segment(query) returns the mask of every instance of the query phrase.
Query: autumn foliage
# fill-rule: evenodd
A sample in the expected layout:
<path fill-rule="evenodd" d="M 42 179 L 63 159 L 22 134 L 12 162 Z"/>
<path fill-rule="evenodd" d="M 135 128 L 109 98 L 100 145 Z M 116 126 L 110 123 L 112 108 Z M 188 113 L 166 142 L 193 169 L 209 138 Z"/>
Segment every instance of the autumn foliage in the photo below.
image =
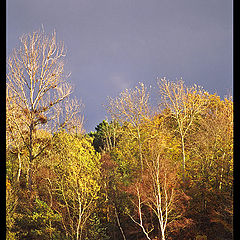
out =
<path fill-rule="evenodd" d="M 81 110 L 82 104 L 70 96 L 72 89 L 66 80 L 63 69 L 65 53 L 63 43 L 57 43 L 55 31 L 50 37 L 41 31 L 21 37 L 21 48 L 13 51 L 8 63 L 6 109 L 7 109 L 6 140 L 6 229 L 7 239 L 66 239 L 89 240 L 146 239 L 150 240 L 193 239 L 230 240 L 233 236 L 232 218 L 233 214 L 233 103 L 231 97 L 222 99 L 216 94 L 211 94 L 198 85 L 187 87 L 182 79 L 174 82 L 164 79 L 158 79 L 159 94 L 157 106 L 152 106 L 150 100 L 151 94 L 146 86 L 141 83 L 133 89 L 127 89 L 114 98 L 110 98 L 106 108 L 110 121 L 104 120 L 96 126 L 95 131 L 90 133 L 84 132 Z"/>

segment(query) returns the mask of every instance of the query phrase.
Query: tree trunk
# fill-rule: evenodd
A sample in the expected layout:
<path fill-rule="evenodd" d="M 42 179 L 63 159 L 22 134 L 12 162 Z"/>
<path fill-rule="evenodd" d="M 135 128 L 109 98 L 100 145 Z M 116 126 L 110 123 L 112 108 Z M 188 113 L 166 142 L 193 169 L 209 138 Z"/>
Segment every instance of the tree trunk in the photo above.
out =
<path fill-rule="evenodd" d="M 79 234 L 80 229 L 81 225 L 81 223 L 82 217 L 81 219 L 82 213 L 82 206 L 79 194 L 78 193 L 79 208 L 78 223 L 77 228 L 76 232 L 77 230 L 76 238 L 77 240 L 81 239 L 81 233 Z"/>
<path fill-rule="evenodd" d="M 223 189 L 222 188 L 223 176 L 223 172 L 224 170 L 222 166 L 221 170 L 220 181 L 219 186 L 219 190 Z M 222 159 L 223 158 L 224 161 L 225 154 L 224 152 Z"/>
<path fill-rule="evenodd" d="M 183 164 L 183 181 L 185 181 L 185 167 L 186 163 L 185 150 L 184 138 L 182 135 L 181 139 L 182 149 Z"/>
<path fill-rule="evenodd" d="M 122 234 L 124 240 L 126 240 L 126 238 L 124 234 L 123 230 L 120 223 L 118 215 L 116 208 L 117 207 L 113 207 L 115 208 L 115 213 L 118 225 Z"/>
<path fill-rule="evenodd" d="M 31 192 L 32 190 L 32 170 L 33 154 L 33 138 L 32 140 L 34 127 L 33 120 L 30 125 L 29 138 L 29 163 L 28 178 L 28 188 Z"/>
<path fill-rule="evenodd" d="M 141 141 L 140 136 L 141 138 L 140 134 L 139 127 L 137 127 L 138 141 L 139 149 L 139 153 L 141 168 L 141 177 L 143 174 L 143 159 L 142 154 Z"/>
<path fill-rule="evenodd" d="M 22 167 L 21 160 L 20 153 L 18 150 L 18 154 L 19 166 L 17 178 L 17 182 L 21 181 L 20 180 L 21 170 L 21 165 Z"/>

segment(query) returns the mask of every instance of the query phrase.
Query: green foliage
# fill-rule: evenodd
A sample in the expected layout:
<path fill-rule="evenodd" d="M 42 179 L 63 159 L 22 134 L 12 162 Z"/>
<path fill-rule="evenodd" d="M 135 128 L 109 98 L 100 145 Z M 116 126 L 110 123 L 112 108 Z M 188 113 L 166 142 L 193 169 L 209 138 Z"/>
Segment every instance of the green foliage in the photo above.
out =
<path fill-rule="evenodd" d="M 15 212 L 17 204 L 18 199 L 17 196 L 16 191 L 11 185 L 10 181 L 7 178 L 6 185 L 6 236 L 7 240 L 10 240 L 15 239 L 16 234 L 13 230 L 16 218 Z"/>
<path fill-rule="evenodd" d="M 31 229 L 31 233 L 37 237 L 38 238 L 44 239 L 49 238 L 51 239 L 53 234 L 56 230 L 53 226 L 54 226 L 56 222 L 60 222 L 61 220 L 61 216 L 53 211 L 47 204 L 46 202 L 42 201 L 38 198 L 36 198 L 35 201 L 34 205 L 34 209 L 31 218 L 31 224 L 37 227 L 35 229 Z"/>
<path fill-rule="evenodd" d="M 97 215 L 97 213 L 93 213 L 89 220 L 88 230 L 87 237 L 86 235 L 85 240 L 108 240 L 110 238 L 107 234 L 107 227 L 105 223 L 105 227 L 101 222 L 101 220 Z"/>
<path fill-rule="evenodd" d="M 107 121 L 103 120 L 102 122 L 98 124 L 95 128 L 96 131 L 89 134 L 91 138 L 92 136 L 93 138 L 93 145 L 95 149 L 97 152 L 101 152 L 105 147 L 106 143 L 106 137 L 105 132 L 107 127 L 109 127 L 109 125 Z"/>
<path fill-rule="evenodd" d="M 95 149 L 97 152 L 106 151 L 110 151 L 116 146 L 116 142 L 119 134 L 119 130 L 120 126 L 118 122 L 114 121 L 112 121 L 109 123 L 105 120 L 102 121 L 102 122 L 98 124 L 95 128 L 96 131 L 94 132 L 90 132 L 88 136 L 93 137 L 93 145 Z"/>
<path fill-rule="evenodd" d="M 58 234 L 58 231 L 55 226 L 59 224 L 61 220 L 61 216 L 54 211 L 47 203 L 43 201 L 38 198 L 36 198 L 31 205 L 21 204 L 17 207 L 21 209 L 19 209 L 16 214 L 16 225 L 15 232 L 16 230 L 17 239 L 54 239 L 55 234 Z"/>

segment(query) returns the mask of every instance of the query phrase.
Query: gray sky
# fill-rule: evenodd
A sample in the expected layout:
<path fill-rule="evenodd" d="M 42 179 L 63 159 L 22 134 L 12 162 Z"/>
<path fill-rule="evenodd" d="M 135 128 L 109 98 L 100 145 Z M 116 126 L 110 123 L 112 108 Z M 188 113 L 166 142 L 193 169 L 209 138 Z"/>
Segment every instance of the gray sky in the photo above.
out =
<path fill-rule="evenodd" d="M 143 82 L 147 85 L 156 86 L 156 77 L 165 77 L 171 80 L 182 77 L 187 85 L 195 83 L 202 86 L 211 93 L 217 92 L 221 97 L 232 92 L 233 80 L 232 65 L 232 0 L 226 0 L 40 0 L 7 0 L 7 56 L 19 43 L 19 38 L 22 34 L 32 32 L 39 29 L 44 25 L 45 32 L 51 33 L 55 28 L 58 40 L 63 40 L 67 49 L 66 70 L 71 72 L 70 82 L 74 85 L 74 95 L 82 99 L 85 106 L 84 112 L 85 118 L 85 130 L 90 131 L 105 118 L 106 112 L 102 105 L 106 102 L 107 96 L 116 97 L 123 89 L 135 87 L 138 82 Z"/>

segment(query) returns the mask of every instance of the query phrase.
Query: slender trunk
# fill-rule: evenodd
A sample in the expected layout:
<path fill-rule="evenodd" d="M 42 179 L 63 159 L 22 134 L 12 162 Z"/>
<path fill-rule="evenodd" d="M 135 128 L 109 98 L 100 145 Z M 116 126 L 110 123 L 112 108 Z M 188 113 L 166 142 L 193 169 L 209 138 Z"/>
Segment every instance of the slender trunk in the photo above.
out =
<path fill-rule="evenodd" d="M 162 199 L 160 187 L 159 183 L 157 187 L 158 189 L 157 197 L 158 209 L 157 207 L 158 217 L 157 215 L 159 222 L 160 228 L 161 230 L 162 240 L 165 240 L 165 231 L 164 222 L 164 217 L 162 207 Z M 166 219 L 165 219 L 166 222 L 168 220 Z"/>
<path fill-rule="evenodd" d="M 139 127 L 137 127 L 138 141 L 139 149 L 139 153 L 141 168 L 141 175 L 143 175 L 143 161 L 142 152 L 141 143 L 140 134 Z"/>
<path fill-rule="evenodd" d="M 138 207 L 139 222 L 137 221 L 129 214 L 128 215 L 132 220 L 135 223 L 139 226 L 140 226 L 143 232 L 147 238 L 148 240 L 152 240 L 151 239 L 148 234 L 149 232 L 148 230 L 147 232 L 143 224 L 142 211 L 141 207 L 142 201 L 141 203 L 141 198 L 140 194 L 139 189 L 140 188 L 136 187 L 138 200 L 138 204 L 137 209 Z"/>
<path fill-rule="evenodd" d="M 32 121 L 30 125 L 29 140 L 29 164 L 28 179 L 28 188 L 31 192 L 32 190 L 32 170 L 33 154 L 33 138 L 32 140 L 33 134 L 33 132 L 34 126 Z"/>
<path fill-rule="evenodd" d="M 67 210 L 69 220 L 71 224 L 70 225 L 72 234 L 74 232 L 73 225 L 73 221 L 71 216 L 70 211 L 67 200 L 66 201 L 66 197 L 64 191 L 64 186 L 63 181 L 64 179 L 62 178 L 61 188 L 62 192 L 63 199 L 65 203 Z M 67 231 L 66 233 L 68 234 Z"/>
<path fill-rule="evenodd" d="M 29 163 L 28 176 L 28 187 L 29 191 L 32 191 L 32 165 L 33 164 Z"/>
<path fill-rule="evenodd" d="M 111 151 L 110 150 L 109 140 L 107 136 L 106 136 L 107 150 L 107 151 Z"/>
<path fill-rule="evenodd" d="M 116 143 L 115 145 L 116 140 L 116 136 L 115 129 L 113 129 L 113 145 L 114 149 L 115 147 Z"/>
<path fill-rule="evenodd" d="M 111 133 L 110 127 L 108 127 L 108 132 L 109 146 L 109 151 L 111 151 L 112 147 Z"/>
<path fill-rule="evenodd" d="M 53 204 L 52 197 L 52 191 L 48 185 L 48 190 L 50 197 L 50 207 L 51 209 Z M 51 220 L 49 220 L 50 230 L 49 235 L 50 233 L 50 239 L 52 239 L 52 224 Z M 49 183 L 51 187 L 51 182 L 49 178 L 47 179 L 49 182 Z"/>
<path fill-rule="evenodd" d="M 82 217 L 81 219 L 82 215 L 82 206 L 79 194 L 78 193 L 79 208 L 78 220 L 77 231 L 77 235 L 76 239 L 78 240 L 82 238 L 81 237 L 82 234 L 79 235 L 79 232 L 81 224 L 81 221 Z"/>
<path fill-rule="evenodd" d="M 223 166 L 221 169 L 220 181 L 219 186 L 219 190 L 223 189 L 222 188 L 223 174 Z"/>
<path fill-rule="evenodd" d="M 126 240 L 126 238 L 120 223 L 118 215 L 116 208 L 115 206 L 115 213 L 117 221 L 119 227 L 124 240 Z"/>
<path fill-rule="evenodd" d="M 21 167 L 22 165 L 21 160 L 20 153 L 18 150 L 18 154 L 19 166 L 17 178 L 17 182 L 19 182 L 21 173 Z"/>
<path fill-rule="evenodd" d="M 140 224 L 139 224 L 142 229 L 143 233 L 144 233 L 148 240 L 152 240 L 151 239 L 148 234 L 148 233 L 145 229 L 143 223 L 142 215 L 141 204 L 141 197 L 139 191 L 139 189 L 137 189 L 138 195 L 138 208 L 139 214 Z"/>
<path fill-rule="evenodd" d="M 184 136 L 181 137 L 182 150 L 183 164 L 183 181 L 185 181 L 185 166 L 186 162 L 185 164 L 186 159 L 185 154 L 185 147 L 184 140 Z"/>
<path fill-rule="evenodd" d="M 161 232 L 162 240 L 165 240 L 165 231 L 168 218 L 168 197 L 166 189 L 166 175 L 165 173 L 164 185 L 161 184 L 161 180 L 160 173 L 161 171 L 160 164 L 159 160 L 160 156 L 159 154 L 157 158 L 156 175 L 155 182 L 156 186 L 154 187 L 156 190 L 156 194 L 157 212 L 158 213 L 157 215 Z M 165 204 L 163 203 L 164 199 L 163 195 L 165 195 Z M 164 217 L 164 213 L 165 211 L 165 215 Z M 165 206 L 165 210 L 164 208 Z"/>
<path fill-rule="evenodd" d="M 222 166 L 221 170 L 220 181 L 219 186 L 219 190 L 223 189 L 222 188 L 223 176 L 223 170 L 224 170 Z M 224 152 L 223 156 L 223 160 L 224 160 L 225 154 Z"/>

